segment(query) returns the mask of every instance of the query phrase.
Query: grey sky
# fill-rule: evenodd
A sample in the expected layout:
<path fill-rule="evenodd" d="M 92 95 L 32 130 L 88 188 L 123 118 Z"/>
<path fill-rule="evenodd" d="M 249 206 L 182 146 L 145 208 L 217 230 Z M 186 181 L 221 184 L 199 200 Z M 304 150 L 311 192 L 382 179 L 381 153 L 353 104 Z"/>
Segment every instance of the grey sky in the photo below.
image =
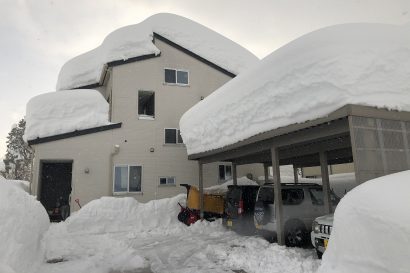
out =
<path fill-rule="evenodd" d="M 134 1 L 130 0 L 66 0 L 33 0 L 29 1 L 17 0 L 0 0 L 0 58 L 2 66 L 0 70 L 0 80 L 3 87 L 0 93 L 0 158 L 6 153 L 6 137 L 12 125 L 24 116 L 26 102 L 35 95 L 54 90 L 59 69 L 67 60 L 99 45 L 108 33 L 122 26 L 138 23 L 153 14 L 161 12 L 175 13 L 192 19 L 224 35 L 245 47 L 261 58 L 290 41 L 308 32 L 329 25 L 353 22 L 372 22 L 402 24 L 410 21 L 410 0 L 273 0 L 269 1 L 213 0 L 188 1 L 180 0 L 171 1 L 159 0 Z"/>

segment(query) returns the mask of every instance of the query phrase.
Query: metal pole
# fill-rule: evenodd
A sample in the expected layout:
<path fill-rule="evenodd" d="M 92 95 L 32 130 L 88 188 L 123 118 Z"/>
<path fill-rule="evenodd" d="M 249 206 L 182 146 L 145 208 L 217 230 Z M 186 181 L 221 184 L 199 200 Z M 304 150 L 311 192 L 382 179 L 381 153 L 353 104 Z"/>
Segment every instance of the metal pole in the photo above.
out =
<path fill-rule="evenodd" d="M 277 147 L 272 147 L 271 150 L 272 164 L 273 174 L 274 196 L 274 200 L 276 221 L 277 241 L 279 245 L 285 245 L 284 227 L 283 222 L 282 196 L 281 187 L 280 171 L 279 164 L 279 156 Z"/>
<path fill-rule="evenodd" d="M 234 163 L 232 163 L 232 169 L 233 181 L 233 185 L 235 185 L 236 187 L 237 183 L 237 165 Z"/>
<path fill-rule="evenodd" d="M 269 174 L 268 170 L 269 172 L 268 168 L 269 168 L 268 164 L 264 164 L 264 171 L 265 183 L 268 183 L 269 181 Z"/>
<path fill-rule="evenodd" d="M 296 166 L 294 164 L 293 166 L 294 178 L 294 182 L 295 184 L 298 183 L 298 170 Z"/>
<path fill-rule="evenodd" d="M 325 213 L 330 214 L 328 213 L 332 213 L 331 199 L 330 196 L 330 190 L 329 173 L 328 168 L 327 155 L 326 151 L 320 151 L 319 156 L 320 156 L 321 172 L 323 189 L 324 197 L 324 203 Z"/>
<path fill-rule="evenodd" d="M 204 204 L 203 187 L 203 165 L 202 163 L 198 161 L 199 175 L 199 196 L 200 214 L 200 218 L 203 219 L 204 219 Z"/>

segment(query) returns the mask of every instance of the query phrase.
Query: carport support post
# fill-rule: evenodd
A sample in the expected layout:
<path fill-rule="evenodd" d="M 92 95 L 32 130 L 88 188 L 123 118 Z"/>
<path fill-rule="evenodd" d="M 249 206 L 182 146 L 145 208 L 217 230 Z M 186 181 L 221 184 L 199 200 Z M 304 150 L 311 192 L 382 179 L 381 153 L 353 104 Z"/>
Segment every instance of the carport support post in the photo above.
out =
<path fill-rule="evenodd" d="M 275 212 L 276 220 L 277 241 L 279 245 L 285 245 L 284 229 L 283 220 L 282 198 L 281 185 L 280 173 L 279 162 L 279 155 L 277 147 L 272 147 L 271 149 L 272 165 L 273 175 L 274 197 Z"/>
<path fill-rule="evenodd" d="M 332 212 L 331 200 L 330 195 L 330 188 L 329 175 L 328 166 L 327 155 L 326 151 L 320 151 L 319 156 L 320 156 L 321 172 L 323 189 L 324 197 L 324 203 L 325 213 L 329 214 L 330 213 Z"/>
<path fill-rule="evenodd" d="M 268 164 L 265 163 L 264 166 L 264 171 L 265 183 L 268 183 L 269 181 L 269 171 L 268 167 L 269 168 Z"/>
<path fill-rule="evenodd" d="M 235 185 L 236 187 L 237 183 L 237 165 L 234 163 L 232 163 L 232 171 L 233 181 L 233 185 Z"/>
<path fill-rule="evenodd" d="M 204 204 L 203 187 L 203 163 L 199 162 L 198 161 L 199 177 L 199 202 L 200 214 L 200 218 L 203 219 L 204 217 Z"/>
<path fill-rule="evenodd" d="M 297 166 L 293 165 L 294 180 L 295 185 L 297 182 L 298 184 L 298 171 Z"/>

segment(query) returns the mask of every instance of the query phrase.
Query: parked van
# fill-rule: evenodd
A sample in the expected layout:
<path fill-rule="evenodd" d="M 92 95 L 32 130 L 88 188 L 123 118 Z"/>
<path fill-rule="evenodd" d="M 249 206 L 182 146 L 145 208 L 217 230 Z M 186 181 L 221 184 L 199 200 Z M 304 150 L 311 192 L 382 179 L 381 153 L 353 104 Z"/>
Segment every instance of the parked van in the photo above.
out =
<path fill-rule="evenodd" d="M 312 223 L 316 218 L 325 214 L 323 191 L 322 186 L 315 184 L 301 183 L 299 184 L 282 184 L 282 193 L 285 240 L 286 246 L 305 246 L 309 241 L 309 234 L 311 230 Z M 255 205 L 254 218 L 254 223 L 257 230 L 266 238 L 270 241 L 276 240 L 276 224 L 274 202 L 274 193 L 273 184 L 265 184 L 259 188 Z M 341 199 L 331 192 L 331 198 L 332 206 L 335 207 Z"/>

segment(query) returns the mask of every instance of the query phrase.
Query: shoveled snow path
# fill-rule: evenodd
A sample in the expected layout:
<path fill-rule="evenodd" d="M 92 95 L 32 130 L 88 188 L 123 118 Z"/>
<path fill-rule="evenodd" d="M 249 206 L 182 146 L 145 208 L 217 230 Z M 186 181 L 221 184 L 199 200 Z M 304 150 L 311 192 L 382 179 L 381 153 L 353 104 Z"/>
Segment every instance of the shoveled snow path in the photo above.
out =
<path fill-rule="evenodd" d="M 109 273 L 120 272 L 153 272 L 184 273 L 193 272 L 197 273 L 206 272 L 245 272 L 250 273 L 257 272 L 306 273 L 315 272 L 320 264 L 320 261 L 316 259 L 312 250 L 294 249 L 282 247 L 275 244 L 270 244 L 264 240 L 256 237 L 242 237 L 232 232 L 226 230 L 217 222 L 212 223 L 202 222 L 188 228 L 181 226 L 181 232 L 163 233 L 160 229 L 142 232 L 125 232 L 94 234 L 84 233 L 71 234 L 67 237 L 53 237 L 53 244 L 47 247 L 47 259 L 57 258 L 67 260 L 67 261 L 54 264 L 44 264 L 40 271 L 44 273 L 83 272 L 105 272 Z M 133 264 L 128 261 L 136 256 L 137 261 Z M 142 258 L 146 260 L 143 265 L 137 260 Z"/>

